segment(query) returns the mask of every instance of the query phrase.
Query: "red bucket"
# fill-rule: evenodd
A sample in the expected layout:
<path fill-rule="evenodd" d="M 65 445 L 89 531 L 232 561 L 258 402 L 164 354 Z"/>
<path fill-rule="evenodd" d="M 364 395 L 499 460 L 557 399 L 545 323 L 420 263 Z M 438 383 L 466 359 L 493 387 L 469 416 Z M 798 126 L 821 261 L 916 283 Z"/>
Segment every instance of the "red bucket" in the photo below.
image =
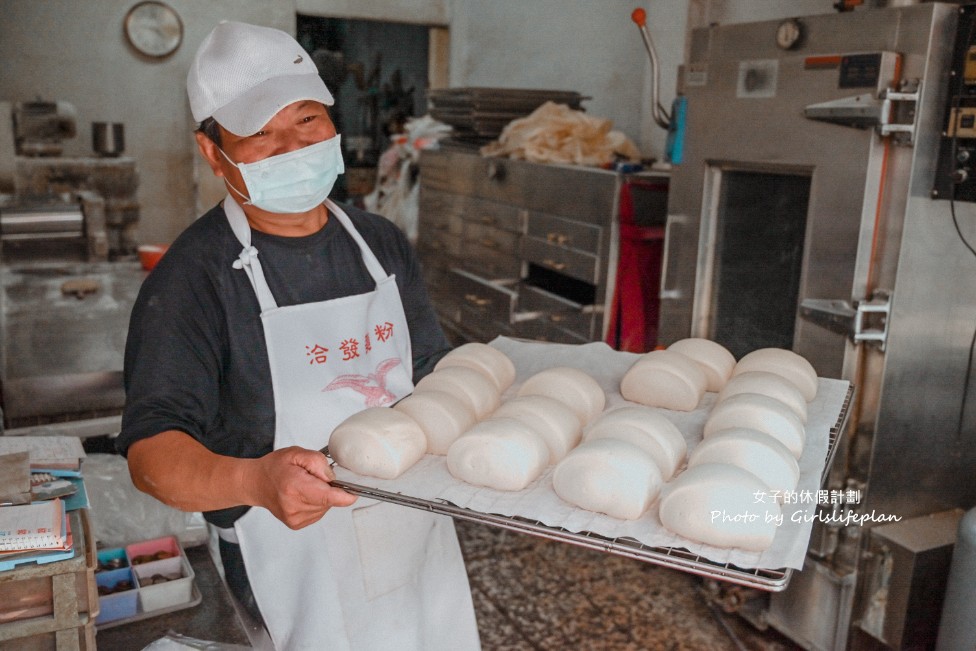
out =
<path fill-rule="evenodd" d="M 138 246 L 137 250 L 140 261 L 143 268 L 148 271 L 152 270 L 163 256 L 168 248 L 166 245 L 161 245 L 148 244 Z"/>

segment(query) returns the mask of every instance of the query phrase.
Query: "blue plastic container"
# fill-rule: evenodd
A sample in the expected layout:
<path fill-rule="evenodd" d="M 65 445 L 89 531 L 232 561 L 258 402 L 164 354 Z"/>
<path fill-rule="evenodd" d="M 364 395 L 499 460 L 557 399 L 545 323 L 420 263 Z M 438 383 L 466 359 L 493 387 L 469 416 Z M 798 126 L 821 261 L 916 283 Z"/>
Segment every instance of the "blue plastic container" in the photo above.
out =
<path fill-rule="evenodd" d="M 128 581 L 131 587 L 130 589 L 106 595 L 99 595 L 99 614 L 96 619 L 96 625 L 134 616 L 137 612 L 138 604 L 138 592 L 131 568 L 126 567 L 118 569 L 100 572 L 96 574 L 96 583 L 98 587 L 115 589 L 121 581 Z"/>
<path fill-rule="evenodd" d="M 120 565 L 113 569 L 118 569 L 122 567 L 128 567 L 129 563 L 125 549 L 121 547 L 117 548 L 105 549 L 97 552 L 97 557 L 98 567 L 101 568 L 114 562 Z M 100 569 L 97 571 L 110 571 Z"/>

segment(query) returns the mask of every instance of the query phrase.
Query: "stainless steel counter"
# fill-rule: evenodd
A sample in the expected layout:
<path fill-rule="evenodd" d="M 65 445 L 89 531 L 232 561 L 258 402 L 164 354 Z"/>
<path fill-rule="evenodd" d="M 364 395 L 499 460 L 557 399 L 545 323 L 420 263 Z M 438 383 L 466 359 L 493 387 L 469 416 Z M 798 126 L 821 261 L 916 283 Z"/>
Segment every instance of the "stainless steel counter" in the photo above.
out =
<path fill-rule="evenodd" d="M 122 365 L 130 311 L 146 274 L 136 262 L 52 262 L 1 266 L 0 271 L 0 382 L 2 386 L 4 417 L 8 427 L 27 426 L 57 420 L 78 419 L 119 413 L 123 404 Z"/>

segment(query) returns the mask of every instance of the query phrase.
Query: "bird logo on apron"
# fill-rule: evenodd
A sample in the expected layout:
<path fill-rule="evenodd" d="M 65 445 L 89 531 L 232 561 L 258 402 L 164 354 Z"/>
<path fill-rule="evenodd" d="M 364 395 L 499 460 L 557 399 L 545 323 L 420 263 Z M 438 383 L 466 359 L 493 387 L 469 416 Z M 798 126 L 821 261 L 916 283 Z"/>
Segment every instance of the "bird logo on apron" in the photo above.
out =
<path fill-rule="evenodd" d="M 338 377 L 330 382 L 322 391 L 334 391 L 342 389 L 351 389 L 365 397 L 365 407 L 374 407 L 388 405 L 396 401 L 397 397 L 386 388 L 386 376 L 391 370 L 400 365 L 400 360 L 396 357 L 380 362 L 375 371 L 366 375 L 345 374 Z"/>

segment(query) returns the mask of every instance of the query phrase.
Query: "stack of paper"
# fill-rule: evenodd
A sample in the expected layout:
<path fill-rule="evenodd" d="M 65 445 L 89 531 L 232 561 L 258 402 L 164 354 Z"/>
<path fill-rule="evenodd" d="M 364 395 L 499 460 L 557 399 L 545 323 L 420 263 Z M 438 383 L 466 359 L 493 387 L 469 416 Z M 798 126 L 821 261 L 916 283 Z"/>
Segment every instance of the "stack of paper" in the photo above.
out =
<path fill-rule="evenodd" d="M 0 508 L 0 570 L 10 569 L 19 563 L 28 562 L 44 563 L 67 558 L 73 555 L 73 542 L 70 528 L 63 501 L 58 499 L 27 505 L 9 506 Z"/>
<path fill-rule="evenodd" d="M 0 571 L 9 570 L 22 563 L 46 563 L 69 558 L 75 554 L 67 511 L 88 507 L 88 500 L 81 474 L 81 463 L 86 455 L 79 438 L 67 436 L 0 436 Z"/>
<path fill-rule="evenodd" d="M 0 438 L 0 455 L 27 451 L 30 456 L 30 467 L 32 471 L 46 471 L 59 476 L 76 476 L 80 474 L 81 463 L 86 455 L 79 438 L 70 436 L 9 436 Z"/>

